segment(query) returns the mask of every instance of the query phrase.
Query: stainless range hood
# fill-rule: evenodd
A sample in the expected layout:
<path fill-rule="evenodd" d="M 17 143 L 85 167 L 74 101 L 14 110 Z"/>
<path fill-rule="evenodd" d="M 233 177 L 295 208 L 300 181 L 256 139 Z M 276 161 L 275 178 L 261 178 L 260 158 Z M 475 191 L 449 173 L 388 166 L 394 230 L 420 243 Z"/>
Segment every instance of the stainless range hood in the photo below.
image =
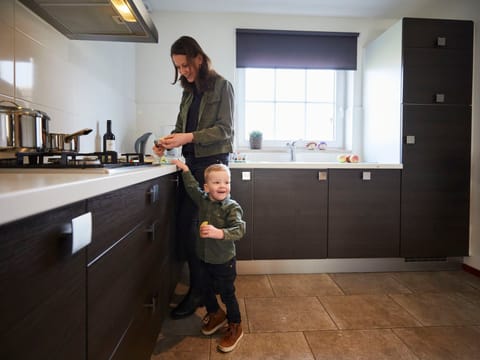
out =
<path fill-rule="evenodd" d="M 67 37 L 76 40 L 91 40 L 137 42 L 158 42 L 158 33 L 144 5 L 141 0 L 120 0 L 120 6 L 130 11 L 135 19 L 128 19 L 113 5 L 119 0 L 18 0 L 23 4 Z"/>

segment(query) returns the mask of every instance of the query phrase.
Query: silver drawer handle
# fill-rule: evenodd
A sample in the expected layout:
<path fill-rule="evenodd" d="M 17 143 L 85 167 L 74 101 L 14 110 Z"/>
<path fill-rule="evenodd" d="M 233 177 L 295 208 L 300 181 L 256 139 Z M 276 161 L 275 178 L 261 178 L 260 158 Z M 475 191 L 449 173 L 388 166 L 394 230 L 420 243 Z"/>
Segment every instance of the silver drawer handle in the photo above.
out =
<path fill-rule="evenodd" d="M 93 213 L 89 212 L 72 219 L 70 223 L 66 224 L 64 227 L 63 234 L 68 242 L 66 248 L 67 252 L 72 255 L 79 251 L 91 243 L 92 237 L 92 214 Z"/>
<path fill-rule="evenodd" d="M 371 180 L 371 172 L 369 171 L 363 171 L 362 174 L 362 180 L 367 181 Z"/>

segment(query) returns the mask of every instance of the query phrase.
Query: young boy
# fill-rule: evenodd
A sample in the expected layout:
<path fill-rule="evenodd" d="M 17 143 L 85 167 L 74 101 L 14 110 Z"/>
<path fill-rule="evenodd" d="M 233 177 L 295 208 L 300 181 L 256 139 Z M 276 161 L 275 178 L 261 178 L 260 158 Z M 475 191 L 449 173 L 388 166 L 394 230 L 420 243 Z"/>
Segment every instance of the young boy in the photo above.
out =
<path fill-rule="evenodd" d="M 242 219 L 243 211 L 239 204 L 230 198 L 230 171 L 228 167 L 222 164 L 214 164 L 207 167 L 204 174 L 205 182 L 203 191 L 185 163 L 179 160 L 172 161 L 182 172 L 185 188 L 187 192 L 199 209 L 200 228 L 196 249 L 202 267 L 203 299 L 207 311 L 201 331 L 205 335 L 212 335 L 228 323 L 227 331 L 218 345 L 218 349 L 223 352 L 229 352 L 233 350 L 243 336 L 239 306 L 235 294 L 234 282 L 236 277 L 236 253 L 234 241 L 241 239 L 245 233 L 245 223 Z M 219 306 L 216 296 L 217 290 L 227 310 L 226 314 Z"/>

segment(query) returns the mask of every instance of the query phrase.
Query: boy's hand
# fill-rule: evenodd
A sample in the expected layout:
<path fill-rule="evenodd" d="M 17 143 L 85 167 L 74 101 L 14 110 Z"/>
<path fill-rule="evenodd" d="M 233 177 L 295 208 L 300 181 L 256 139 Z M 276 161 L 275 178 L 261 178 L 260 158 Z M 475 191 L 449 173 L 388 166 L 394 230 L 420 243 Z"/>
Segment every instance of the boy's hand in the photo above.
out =
<path fill-rule="evenodd" d="M 220 240 L 224 238 L 224 234 L 222 229 L 219 229 L 212 225 L 209 225 L 208 222 L 204 221 L 200 226 L 200 237 L 205 238 L 219 239 Z"/>
<path fill-rule="evenodd" d="M 187 165 L 180 160 L 178 159 L 173 159 L 171 162 L 176 165 L 179 169 L 186 172 L 187 171 L 189 171 L 189 169 Z"/>

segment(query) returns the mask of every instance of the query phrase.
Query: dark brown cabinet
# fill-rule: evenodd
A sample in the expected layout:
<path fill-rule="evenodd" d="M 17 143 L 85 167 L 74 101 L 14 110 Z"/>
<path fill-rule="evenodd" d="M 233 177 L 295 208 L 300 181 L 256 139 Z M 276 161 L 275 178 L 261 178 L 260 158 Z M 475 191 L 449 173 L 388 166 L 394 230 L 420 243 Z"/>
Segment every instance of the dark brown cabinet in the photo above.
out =
<path fill-rule="evenodd" d="M 301 169 L 255 169 L 253 176 L 253 227 L 252 242 L 254 259 L 316 259 L 325 258 L 327 254 L 327 223 L 328 181 L 327 170 Z"/>
<path fill-rule="evenodd" d="M 75 218 L 86 212 L 86 203 L 82 201 L 77 203 L 4 225 L 0 227 L 0 307 L 1 311 L 0 340 L 0 358 L 6 360 L 49 358 L 61 360 L 66 359 L 86 359 L 86 249 L 81 249 L 72 255 L 69 251 L 64 233 L 66 227 Z"/>
<path fill-rule="evenodd" d="M 148 359 L 151 353 L 164 316 L 175 280 L 172 276 L 175 258 L 169 253 L 173 235 L 173 217 L 175 213 L 177 175 L 171 175 L 142 183 L 88 200 L 88 208 L 93 213 L 94 231 L 93 243 L 89 248 L 88 279 L 88 359 L 143 359 Z"/>
<path fill-rule="evenodd" d="M 252 243 L 254 227 L 253 218 L 253 169 L 231 169 L 231 179 L 232 185 L 231 194 L 232 198 L 239 203 L 243 211 L 243 219 L 246 223 L 246 235 L 240 240 L 235 243 L 236 247 L 237 257 L 238 260 L 253 260 L 253 248 Z"/>
<path fill-rule="evenodd" d="M 113 191 L 105 194 L 5 225 L 0 227 L 0 304 L 2 324 L 0 328 L 0 358 L 7 360 L 48 358 L 53 359 L 96 359 L 149 359 L 166 313 L 171 295 L 177 282 L 181 266 L 174 252 L 175 218 L 178 177 L 175 173 Z M 64 232 L 73 219 L 85 214 L 91 215 L 92 242 L 72 255 Z"/>
<path fill-rule="evenodd" d="M 473 22 L 468 21 L 404 18 L 402 25 L 403 98 L 402 111 L 402 128 L 403 132 L 402 157 L 403 169 L 402 173 L 401 246 L 401 257 L 437 257 L 460 256 L 468 254 L 470 178 L 472 76 L 473 52 Z"/>
<path fill-rule="evenodd" d="M 400 183 L 401 175 L 400 170 L 374 169 L 329 169 L 328 239 L 328 258 L 399 257 L 400 229 Z"/>

